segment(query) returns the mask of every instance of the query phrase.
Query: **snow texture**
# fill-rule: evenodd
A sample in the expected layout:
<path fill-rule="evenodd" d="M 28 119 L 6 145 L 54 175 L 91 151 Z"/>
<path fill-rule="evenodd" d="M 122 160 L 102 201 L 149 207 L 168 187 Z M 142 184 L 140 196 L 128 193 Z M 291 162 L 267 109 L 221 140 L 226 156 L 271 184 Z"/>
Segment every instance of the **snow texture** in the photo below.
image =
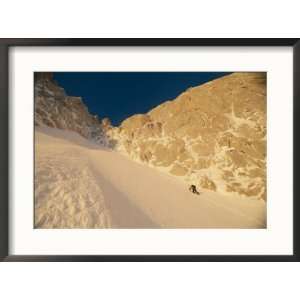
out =
<path fill-rule="evenodd" d="M 35 159 L 35 228 L 42 228 L 266 228 L 266 202 L 255 198 L 221 194 L 217 192 L 206 190 L 200 190 L 200 195 L 192 194 L 188 189 L 188 185 L 176 177 L 132 160 L 118 152 L 98 145 L 71 131 L 37 126 L 36 130 Z"/>

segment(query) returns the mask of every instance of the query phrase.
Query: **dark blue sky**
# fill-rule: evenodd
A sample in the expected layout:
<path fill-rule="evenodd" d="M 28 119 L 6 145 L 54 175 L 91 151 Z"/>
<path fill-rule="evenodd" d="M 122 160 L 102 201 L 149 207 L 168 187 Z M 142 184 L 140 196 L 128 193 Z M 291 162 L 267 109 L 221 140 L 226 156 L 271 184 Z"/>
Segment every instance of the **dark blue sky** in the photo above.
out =
<path fill-rule="evenodd" d="M 130 116 L 137 113 L 145 113 L 165 101 L 174 99 L 181 93 L 190 87 L 196 86 L 229 73 L 220 72 L 55 72 L 54 78 L 65 90 L 68 95 L 73 96 L 81 96 L 84 102 L 92 114 L 97 114 L 100 118 L 107 117 L 112 121 L 112 124 L 117 125 L 125 119 Z"/>

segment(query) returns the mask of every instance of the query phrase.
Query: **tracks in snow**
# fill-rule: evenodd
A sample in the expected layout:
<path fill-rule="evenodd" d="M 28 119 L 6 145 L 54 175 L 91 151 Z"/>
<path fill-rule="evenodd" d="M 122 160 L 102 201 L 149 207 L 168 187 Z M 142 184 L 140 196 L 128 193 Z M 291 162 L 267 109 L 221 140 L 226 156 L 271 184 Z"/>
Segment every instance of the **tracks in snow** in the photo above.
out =
<path fill-rule="evenodd" d="M 73 149 L 65 151 L 56 147 L 48 147 L 42 151 L 38 151 L 36 157 L 35 180 L 35 227 L 40 228 L 111 228 L 111 219 L 109 211 L 105 204 L 103 193 L 89 165 L 89 161 L 82 156 L 80 152 Z"/>

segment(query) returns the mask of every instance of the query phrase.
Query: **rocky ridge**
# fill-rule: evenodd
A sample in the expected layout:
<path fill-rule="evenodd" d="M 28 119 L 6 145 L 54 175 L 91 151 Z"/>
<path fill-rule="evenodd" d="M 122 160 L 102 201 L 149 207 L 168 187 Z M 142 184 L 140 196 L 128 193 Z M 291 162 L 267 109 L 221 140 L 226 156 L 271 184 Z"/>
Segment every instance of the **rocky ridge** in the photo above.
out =
<path fill-rule="evenodd" d="M 99 119 L 97 115 L 90 114 L 81 97 L 68 96 L 63 88 L 60 87 L 53 79 L 52 73 L 35 73 L 35 126 L 45 126 L 73 131 L 78 133 L 85 138 L 90 139 L 104 146 L 113 146 L 113 141 L 108 138 L 105 132 L 112 127 L 108 118 Z"/>
<path fill-rule="evenodd" d="M 266 200 L 266 73 L 234 73 L 201 85 L 189 89 L 171 101 L 167 101 L 151 110 L 146 114 L 135 115 L 123 121 L 120 126 L 109 130 L 108 135 L 118 141 L 117 149 L 133 159 L 165 171 L 201 188 L 230 193 L 234 192 L 246 196 L 252 196 Z"/>

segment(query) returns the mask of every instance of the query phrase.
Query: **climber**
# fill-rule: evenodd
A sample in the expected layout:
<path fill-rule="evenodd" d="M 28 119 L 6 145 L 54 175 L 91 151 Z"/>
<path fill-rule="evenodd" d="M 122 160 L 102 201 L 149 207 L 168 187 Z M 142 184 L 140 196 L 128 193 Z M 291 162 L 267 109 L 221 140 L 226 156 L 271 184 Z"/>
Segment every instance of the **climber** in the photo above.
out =
<path fill-rule="evenodd" d="M 200 194 L 197 190 L 195 185 L 191 185 L 189 188 L 189 192 L 190 191 L 195 194 L 199 195 Z"/>

